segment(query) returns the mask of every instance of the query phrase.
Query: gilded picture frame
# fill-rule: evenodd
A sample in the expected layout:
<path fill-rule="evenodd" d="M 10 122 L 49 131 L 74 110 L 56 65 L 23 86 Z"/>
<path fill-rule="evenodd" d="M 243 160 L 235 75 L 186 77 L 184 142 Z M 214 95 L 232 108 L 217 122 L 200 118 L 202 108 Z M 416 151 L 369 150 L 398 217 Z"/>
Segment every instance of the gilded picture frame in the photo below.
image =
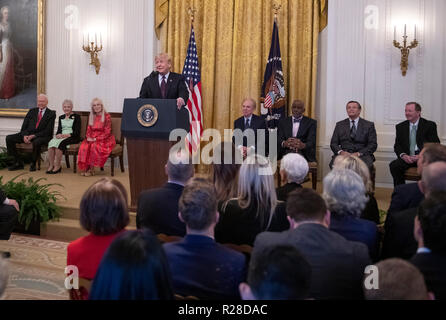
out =
<path fill-rule="evenodd" d="M 0 117 L 16 117 L 20 118 L 24 117 L 29 110 L 37 106 L 37 93 L 45 93 L 45 35 L 46 13 L 46 0 L 0 0 L 0 45 L 2 49 L 0 67 Z M 10 68 L 11 63 L 13 66 L 13 72 L 14 76 L 10 76 L 11 73 Z M 4 29 L 4 25 L 11 26 L 10 30 Z M 1 63 L 5 61 L 6 67 L 2 68 Z M 9 47 L 6 39 L 9 35 Z M 6 24 L 2 23 L 6 20 Z"/>

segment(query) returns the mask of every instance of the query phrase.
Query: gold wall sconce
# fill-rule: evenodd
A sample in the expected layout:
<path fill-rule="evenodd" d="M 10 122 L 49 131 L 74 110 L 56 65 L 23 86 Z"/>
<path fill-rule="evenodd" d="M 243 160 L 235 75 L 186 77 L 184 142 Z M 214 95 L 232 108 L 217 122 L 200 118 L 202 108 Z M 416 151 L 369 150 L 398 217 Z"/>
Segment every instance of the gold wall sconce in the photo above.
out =
<path fill-rule="evenodd" d="M 94 40 L 90 41 L 90 34 L 87 35 L 87 42 L 85 45 L 85 36 L 84 34 L 83 41 L 83 45 L 82 47 L 85 52 L 90 53 L 90 56 L 91 60 L 90 65 L 94 65 L 96 72 L 96 74 L 99 74 L 100 69 L 101 65 L 100 61 L 98 57 L 98 53 L 103 50 L 102 41 L 102 36 L 101 32 L 99 35 L 100 41 L 98 44 L 97 37 L 97 33 L 95 33 Z"/>
<path fill-rule="evenodd" d="M 415 48 L 418 46 L 418 42 L 416 38 L 417 34 L 417 29 L 415 24 L 414 31 L 414 40 L 409 44 L 411 45 L 407 46 L 407 39 L 408 37 L 406 31 L 406 25 L 404 25 L 403 45 L 401 46 L 400 41 L 399 43 L 396 39 L 397 37 L 396 26 L 394 26 L 394 35 L 393 46 L 401 50 L 401 64 L 400 64 L 403 77 L 404 75 L 405 77 L 408 69 L 408 62 L 409 58 L 410 50 Z"/>

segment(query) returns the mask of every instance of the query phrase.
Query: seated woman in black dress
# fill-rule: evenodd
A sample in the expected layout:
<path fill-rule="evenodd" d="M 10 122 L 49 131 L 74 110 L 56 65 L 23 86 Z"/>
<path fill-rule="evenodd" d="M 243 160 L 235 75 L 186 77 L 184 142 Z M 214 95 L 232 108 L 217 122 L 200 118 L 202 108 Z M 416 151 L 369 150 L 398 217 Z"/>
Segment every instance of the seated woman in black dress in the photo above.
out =
<path fill-rule="evenodd" d="M 80 142 L 81 119 L 79 115 L 73 113 L 73 104 L 71 100 L 64 100 L 63 107 L 64 114 L 59 117 L 58 128 L 56 133 L 56 137 L 51 140 L 48 145 L 48 152 L 49 166 L 46 172 L 48 174 L 55 174 L 61 172 L 61 160 L 64 152 L 69 144 L 76 144 Z"/>
<path fill-rule="evenodd" d="M 253 245 L 255 239 L 258 233 L 265 231 L 282 231 L 289 228 L 289 223 L 287 219 L 285 208 L 285 203 L 277 200 L 271 166 L 266 158 L 259 155 L 248 156 L 240 168 L 238 184 L 238 193 L 237 198 L 231 199 L 224 204 L 220 210 L 220 219 L 215 229 L 215 237 L 217 242 L 224 243 L 244 244 Z"/>

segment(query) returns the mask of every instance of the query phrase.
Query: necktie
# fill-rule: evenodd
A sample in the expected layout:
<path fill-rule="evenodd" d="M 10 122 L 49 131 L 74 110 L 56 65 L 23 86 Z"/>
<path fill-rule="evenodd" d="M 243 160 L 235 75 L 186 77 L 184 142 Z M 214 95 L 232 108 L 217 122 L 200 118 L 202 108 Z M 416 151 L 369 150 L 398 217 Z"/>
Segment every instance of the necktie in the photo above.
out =
<path fill-rule="evenodd" d="M 162 77 L 161 86 L 161 90 L 162 98 L 166 98 L 167 90 L 167 86 L 164 74 Z"/>
<path fill-rule="evenodd" d="M 356 129 L 357 131 L 355 124 L 355 123 L 353 120 L 351 121 L 352 125 L 350 129 L 350 136 L 351 140 L 354 140 L 356 137 Z"/>
<path fill-rule="evenodd" d="M 245 124 L 245 128 L 249 128 L 250 127 L 250 123 L 249 119 L 250 118 L 246 119 Z"/>
<path fill-rule="evenodd" d="M 300 123 L 302 119 L 302 117 L 301 117 L 297 119 L 293 117 L 293 123 Z"/>
<path fill-rule="evenodd" d="M 410 156 L 415 155 L 416 142 L 416 138 L 417 126 L 413 125 L 410 132 Z"/>
<path fill-rule="evenodd" d="M 42 110 L 40 110 L 38 116 L 37 122 L 36 125 L 36 129 L 37 129 L 42 118 Z"/>

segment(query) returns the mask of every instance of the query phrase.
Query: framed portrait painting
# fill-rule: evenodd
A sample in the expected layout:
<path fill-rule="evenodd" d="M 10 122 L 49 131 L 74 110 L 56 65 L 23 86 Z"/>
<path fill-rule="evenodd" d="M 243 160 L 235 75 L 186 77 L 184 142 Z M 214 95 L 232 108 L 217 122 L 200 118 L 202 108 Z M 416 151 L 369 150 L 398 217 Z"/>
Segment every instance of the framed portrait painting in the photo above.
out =
<path fill-rule="evenodd" d="M 0 0 L 0 117 L 24 117 L 28 110 L 37 106 L 37 94 L 45 91 L 44 39 L 45 23 L 45 16 L 46 0 Z"/>

